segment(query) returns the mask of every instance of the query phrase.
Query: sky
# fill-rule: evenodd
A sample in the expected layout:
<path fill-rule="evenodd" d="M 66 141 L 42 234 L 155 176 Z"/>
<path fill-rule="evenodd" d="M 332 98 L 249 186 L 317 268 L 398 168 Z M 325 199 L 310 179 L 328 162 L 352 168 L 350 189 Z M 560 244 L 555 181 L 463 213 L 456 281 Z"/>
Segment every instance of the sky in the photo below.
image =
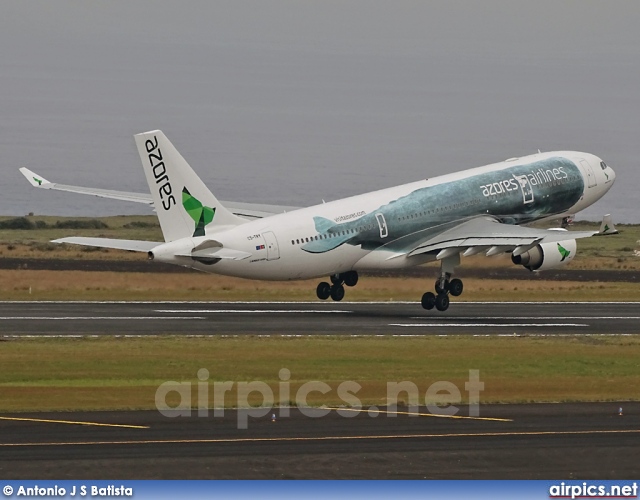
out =
<path fill-rule="evenodd" d="M 0 215 L 22 215 L 27 213 L 88 216 L 152 212 L 142 205 L 32 189 L 16 170 L 24 165 L 54 182 L 133 191 L 148 192 L 132 135 L 161 128 L 217 197 L 228 200 L 304 206 L 491 163 L 537 151 L 566 150 L 588 151 L 601 157 L 617 171 L 617 184 L 603 199 L 578 217 L 596 220 L 610 212 L 616 222 L 640 222 L 635 188 L 640 182 L 637 148 L 640 120 L 640 2 L 544 1 L 292 1 L 8 1 L 0 2 Z"/>

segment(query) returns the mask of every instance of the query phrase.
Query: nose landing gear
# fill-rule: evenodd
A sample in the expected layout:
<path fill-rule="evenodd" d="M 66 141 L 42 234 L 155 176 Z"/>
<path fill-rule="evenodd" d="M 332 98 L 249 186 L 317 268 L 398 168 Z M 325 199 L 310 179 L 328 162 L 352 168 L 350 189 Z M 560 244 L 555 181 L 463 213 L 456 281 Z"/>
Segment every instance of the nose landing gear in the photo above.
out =
<path fill-rule="evenodd" d="M 343 285 L 351 287 L 355 286 L 358 281 L 358 275 L 356 271 L 348 271 L 348 272 L 330 276 L 331 284 L 324 282 L 319 283 L 316 290 L 317 297 L 322 300 L 326 300 L 330 297 L 333 301 L 341 301 L 345 295 L 345 289 Z"/>

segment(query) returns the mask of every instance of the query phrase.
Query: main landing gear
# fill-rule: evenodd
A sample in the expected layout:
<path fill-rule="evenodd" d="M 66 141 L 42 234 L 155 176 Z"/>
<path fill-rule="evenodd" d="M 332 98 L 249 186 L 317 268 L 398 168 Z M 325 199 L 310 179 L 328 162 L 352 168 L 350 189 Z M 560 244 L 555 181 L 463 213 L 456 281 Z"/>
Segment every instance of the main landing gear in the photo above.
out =
<path fill-rule="evenodd" d="M 326 300 L 330 297 L 333 301 L 340 301 L 344 298 L 345 292 L 344 285 L 351 287 L 355 286 L 358 281 L 358 275 L 356 271 L 348 271 L 348 272 L 330 276 L 331 284 L 326 282 L 322 282 L 318 284 L 316 292 L 319 299 Z"/>
<path fill-rule="evenodd" d="M 462 294 L 463 288 L 463 282 L 459 279 L 449 279 L 450 275 L 436 281 L 435 286 L 436 294 L 427 291 L 422 297 L 421 304 L 424 309 L 429 310 L 435 308 L 440 311 L 445 311 L 448 309 L 450 302 L 449 295 L 458 296 Z"/>
<path fill-rule="evenodd" d="M 441 260 L 441 276 L 435 283 L 435 290 L 436 294 L 429 292 L 424 293 L 421 300 L 421 304 L 424 309 L 429 310 L 435 308 L 439 311 L 446 311 L 449 307 L 450 302 L 449 295 L 454 296 L 458 296 L 462 294 L 463 290 L 463 282 L 459 279 L 451 279 L 454 267 L 459 264 L 460 260 L 459 254 Z"/>

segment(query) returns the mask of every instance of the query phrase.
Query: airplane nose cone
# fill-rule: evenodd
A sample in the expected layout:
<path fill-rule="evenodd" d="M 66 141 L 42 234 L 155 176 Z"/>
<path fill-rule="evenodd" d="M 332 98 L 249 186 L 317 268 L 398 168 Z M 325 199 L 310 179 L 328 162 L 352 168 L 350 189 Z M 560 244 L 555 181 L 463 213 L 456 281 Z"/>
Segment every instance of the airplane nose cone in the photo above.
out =
<path fill-rule="evenodd" d="M 616 175 L 614 170 L 608 165 L 603 161 L 601 161 L 600 164 L 602 171 L 604 175 L 605 181 L 606 184 L 611 185 L 613 184 L 616 178 Z"/>
<path fill-rule="evenodd" d="M 614 182 L 616 178 L 616 175 L 615 171 L 611 168 L 610 169 L 610 175 L 612 182 Z"/>

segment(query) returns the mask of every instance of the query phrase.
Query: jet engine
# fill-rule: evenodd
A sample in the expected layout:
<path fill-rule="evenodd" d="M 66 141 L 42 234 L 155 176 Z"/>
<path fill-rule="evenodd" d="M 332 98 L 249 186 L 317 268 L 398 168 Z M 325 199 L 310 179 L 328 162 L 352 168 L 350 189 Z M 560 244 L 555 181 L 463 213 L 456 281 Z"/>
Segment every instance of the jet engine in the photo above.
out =
<path fill-rule="evenodd" d="M 523 266 L 531 271 L 541 271 L 561 267 L 572 261 L 576 254 L 577 244 L 575 239 L 557 242 L 541 243 L 522 254 L 517 256 L 512 256 L 512 263 Z"/>

